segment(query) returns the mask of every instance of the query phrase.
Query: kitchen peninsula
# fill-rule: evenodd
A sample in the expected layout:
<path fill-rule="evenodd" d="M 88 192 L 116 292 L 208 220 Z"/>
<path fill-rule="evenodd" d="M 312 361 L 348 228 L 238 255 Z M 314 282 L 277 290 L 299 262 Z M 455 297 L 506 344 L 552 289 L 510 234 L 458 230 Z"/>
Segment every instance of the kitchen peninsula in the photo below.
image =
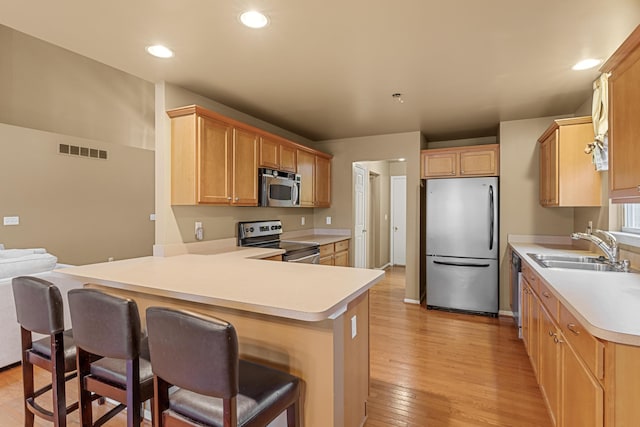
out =
<path fill-rule="evenodd" d="M 235 248 L 233 250 L 212 254 L 184 254 L 166 257 L 156 256 L 67 268 L 58 272 L 87 282 L 87 286 L 98 288 L 106 292 L 132 298 L 136 301 L 142 317 L 147 307 L 155 305 L 178 307 L 217 316 L 234 324 L 238 333 L 241 356 L 278 367 L 302 378 L 304 382 L 302 414 L 305 426 L 333 425 L 337 427 L 363 425 L 366 414 L 365 409 L 369 383 L 369 289 L 383 277 L 384 271 L 328 266 L 267 261 L 261 259 L 282 253 L 279 249 Z"/>

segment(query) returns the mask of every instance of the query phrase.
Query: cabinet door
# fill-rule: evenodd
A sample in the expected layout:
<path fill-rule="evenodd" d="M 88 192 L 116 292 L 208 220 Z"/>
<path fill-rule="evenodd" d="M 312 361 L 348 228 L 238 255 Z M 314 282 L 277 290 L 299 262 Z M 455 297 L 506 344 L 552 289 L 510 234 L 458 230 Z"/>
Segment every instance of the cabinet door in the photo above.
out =
<path fill-rule="evenodd" d="M 559 201 L 558 196 L 558 132 L 557 130 L 543 142 L 540 147 L 540 204 L 543 206 L 557 206 Z"/>
<path fill-rule="evenodd" d="M 301 150 L 297 150 L 297 171 L 301 176 L 301 207 L 314 207 L 315 167 L 315 155 L 306 151 Z"/>
<path fill-rule="evenodd" d="M 455 176 L 457 173 L 457 162 L 458 154 L 455 152 L 444 152 L 440 153 L 431 154 L 423 153 L 422 156 L 422 178 L 437 177 L 446 177 Z"/>
<path fill-rule="evenodd" d="M 640 168 L 637 163 L 640 158 L 640 120 L 640 84 L 640 48 L 636 47 L 612 72 L 609 83 L 609 176 L 610 196 L 614 202 L 633 203 L 640 203 Z"/>
<path fill-rule="evenodd" d="M 280 160 L 280 170 L 291 172 L 297 172 L 296 151 L 295 147 L 288 145 L 284 144 L 280 144 L 279 148 Z"/>
<path fill-rule="evenodd" d="M 523 275 L 522 277 L 522 288 L 520 297 L 520 301 L 522 324 L 522 337 L 525 349 L 529 355 L 530 353 L 530 335 L 531 313 L 530 305 L 531 299 L 531 288 L 527 280 Z"/>
<path fill-rule="evenodd" d="M 536 374 L 536 377 L 539 378 L 539 368 L 540 346 L 540 319 L 541 309 L 539 300 L 535 293 L 531 292 L 530 294 L 530 312 L 531 320 L 529 325 L 530 329 L 529 333 L 530 341 L 529 346 L 530 350 L 530 354 L 529 354 L 533 369 Z"/>
<path fill-rule="evenodd" d="M 334 265 L 334 256 L 332 255 L 327 255 L 329 256 L 322 257 L 319 259 L 319 263 L 322 265 Z"/>
<path fill-rule="evenodd" d="M 318 156 L 315 156 L 315 207 L 330 207 L 331 187 L 331 163 L 330 159 Z"/>
<path fill-rule="evenodd" d="M 260 139 L 260 158 L 259 165 L 262 167 L 277 169 L 281 168 L 280 167 L 280 145 L 278 142 L 262 137 Z"/>
<path fill-rule="evenodd" d="M 341 266 L 348 267 L 349 265 L 349 250 L 345 251 L 339 252 L 334 255 L 334 265 L 337 266 Z"/>
<path fill-rule="evenodd" d="M 571 347 L 564 342 L 562 351 L 562 365 L 563 369 L 561 398 L 562 402 L 561 426 L 566 427 L 578 426 L 583 427 L 602 427 L 604 419 L 603 412 L 603 390 L 601 386 L 583 365 Z M 564 337 L 560 334 L 560 338 L 564 341 Z"/>
<path fill-rule="evenodd" d="M 231 152 L 232 126 L 207 117 L 198 117 L 197 151 L 198 155 L 198 172 L 197 203 L 210 204 L 230 204 L 232 187 L 231 182 Z"/>
<path fill-rule="evenodd" d="M 258 202 L 257 163 L 258 165 L 258 136 L 254 133 L 239 128 L 235 128 L 233 142 L 233 179 L 232 204 L 240 206 L 257 206 Z"/>
<path fill-rule="evenodd" d="M 484 150 L 480 150 L 460 151 L 460 176 L 493 176 L 498 175 L 497 153 L 497 149 L 488 149 Z"/>
<path fill-rule="evenodd" d="M 557 425 L 558 421 L 560 396 L 561 374 L 560 368 L 561 358 L 561 343 L 558 337 L 559 331 L 548 312 L 543 308 L 540 309 L 540 352 L 538 376 L 541 390 L 544 398 L 550 411 L 553 425 Z"/>

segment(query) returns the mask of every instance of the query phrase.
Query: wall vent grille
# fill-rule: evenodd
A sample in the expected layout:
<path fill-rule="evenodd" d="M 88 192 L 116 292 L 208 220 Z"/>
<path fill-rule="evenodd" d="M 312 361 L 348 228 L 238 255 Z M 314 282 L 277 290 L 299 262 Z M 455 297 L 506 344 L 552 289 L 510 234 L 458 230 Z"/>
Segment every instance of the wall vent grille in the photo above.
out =
<path fill-rule="evenodd" d="M 105 150 L 101 150 L 93 148 L 72 145 L 66 144 L 59 144 L 59 153 L 62 154 L 81 157 L 92 158 L 102 160 L 108 160 L 108 152 Z"/>

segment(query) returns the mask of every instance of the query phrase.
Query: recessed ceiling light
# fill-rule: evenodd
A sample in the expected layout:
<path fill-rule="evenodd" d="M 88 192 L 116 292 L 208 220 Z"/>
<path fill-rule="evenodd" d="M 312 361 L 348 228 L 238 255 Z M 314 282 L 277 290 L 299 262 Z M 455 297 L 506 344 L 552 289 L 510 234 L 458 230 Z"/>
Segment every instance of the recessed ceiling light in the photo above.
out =
<path fill-rule="evenodd" d="M 160 45 L 154 45 L 150 46 L 147 46 L 146 49 L 147 52 L 152 55 L 159 58 L 170 58 L 174 56 L 174 54 L 172 50 L 164 46 Z"/>
<path fill-rule="evenodd" d="M 404 103 L 404 101 L 401 93 L 393 93 L 392 96 L 392 98 L 396 100 L 399 103 Z"/>
<path fill-rule="evenodd" d="M 586 70 L 594 67 L 600 64 L 602 61 L 598 59 L 586 59 L 580 61 L 573 66 L 571 70 Z"/>
<path fill-rule="evenodd" d="M 263 14 L 259 12 L 255 11 L 249 11 L 241 14 L 240 19 L 243 24 L 248 27 L 256 29 L 265 27 L 268 23 L 268 18 Z"/>

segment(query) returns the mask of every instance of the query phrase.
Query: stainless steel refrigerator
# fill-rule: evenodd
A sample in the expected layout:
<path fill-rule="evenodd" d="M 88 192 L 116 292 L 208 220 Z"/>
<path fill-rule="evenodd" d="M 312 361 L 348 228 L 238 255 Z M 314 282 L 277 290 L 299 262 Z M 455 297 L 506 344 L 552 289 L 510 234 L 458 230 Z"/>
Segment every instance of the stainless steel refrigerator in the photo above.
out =
<path fill-rule="evenodd" d="M 427 307 L 462 311 L 497 316 L 499 303 L 498 274 L 498 178 L 489 177 L 485 178 L 460 178 L 427 180 L 424 212 L 426 212 L 426 296 Z"/>

